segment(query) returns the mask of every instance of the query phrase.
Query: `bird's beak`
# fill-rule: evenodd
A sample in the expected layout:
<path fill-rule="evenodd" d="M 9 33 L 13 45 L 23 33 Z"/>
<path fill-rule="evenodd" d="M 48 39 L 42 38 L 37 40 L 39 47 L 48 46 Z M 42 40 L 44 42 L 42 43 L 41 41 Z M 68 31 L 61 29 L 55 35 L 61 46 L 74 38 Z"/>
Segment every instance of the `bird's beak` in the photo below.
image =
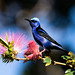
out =
<path fill-rule="evenodd" d="M 32 21 L 28 19 L 23 19 L 28 21 L 30 22 Z"/>

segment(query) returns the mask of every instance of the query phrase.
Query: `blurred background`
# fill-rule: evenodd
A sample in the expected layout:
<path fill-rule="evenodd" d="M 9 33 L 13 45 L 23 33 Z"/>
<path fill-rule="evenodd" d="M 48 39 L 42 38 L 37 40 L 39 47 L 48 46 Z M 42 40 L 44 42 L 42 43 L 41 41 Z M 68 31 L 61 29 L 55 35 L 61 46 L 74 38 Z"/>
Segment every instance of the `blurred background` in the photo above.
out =
<path fill-rule="evenodd" d="M 67 51 L 71 51 L 75 53 L 75 0 L 0 0 L 0 34 L 9 30 L 16 32 L 18 31 L 27 34 L 29 40 L 34 40 L 32 35 L 31 28 L 32 27 L 30 27 L 28 22 L 23 19 L 28 18 L 30 19 L 34 17 L 38 17 L 39 18 L 41 23 L 41 27 L 45 29 L 51 37 L 52 37 L 59 43 L 63 46 L 63 48 L 67 50 Z M 65 68 L 61 66 L 56 65 L 58 66 L 51 65 L 47 67 L 45 67 L 43 63 L 40 61 L 38 61 L 23 63 L 23 61 L 18 61 L 20 62 L 15 61 L 12 63 L 7 63 L 9 64 L 2 63 L 1 58 L 0 60 L 0 75 L 64 75 Z"/>

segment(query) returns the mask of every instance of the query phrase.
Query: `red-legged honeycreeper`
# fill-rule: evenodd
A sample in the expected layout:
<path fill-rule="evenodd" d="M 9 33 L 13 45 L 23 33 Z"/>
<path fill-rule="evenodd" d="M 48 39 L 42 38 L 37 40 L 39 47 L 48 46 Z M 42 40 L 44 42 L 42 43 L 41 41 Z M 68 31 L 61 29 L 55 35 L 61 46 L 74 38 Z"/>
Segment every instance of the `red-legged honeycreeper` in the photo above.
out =
<path fill-rule="evenodd" d="M 49 51 L 49 53 L 52 49 L 61 50 L 68 53 L 67 51 L 63 49 L 61 45 L 58 43 L 52 38 L 51 38 L 45 30 L 41 28 L 39 19 L 35 17 L 33 18 L 29 20 L 30 19 L 24 19 L 28 21 L 29 21 L 30 25 L 32 28 L 32 33 L 35 40 L 39 45 L 46 49 L 46 51 Z"/>

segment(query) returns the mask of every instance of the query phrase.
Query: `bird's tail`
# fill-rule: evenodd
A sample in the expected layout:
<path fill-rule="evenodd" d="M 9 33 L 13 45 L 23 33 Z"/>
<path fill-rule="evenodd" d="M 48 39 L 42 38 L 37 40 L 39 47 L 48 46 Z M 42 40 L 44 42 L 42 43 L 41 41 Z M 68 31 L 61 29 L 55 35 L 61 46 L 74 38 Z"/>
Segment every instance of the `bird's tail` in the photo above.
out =
<path fill-rule="evenodd" d="M 68 53 L 69 52 L 64 49 L 60 47 L 54 46 L 51 48 L 57 50 L 62 51 L 68 54 Z"/>

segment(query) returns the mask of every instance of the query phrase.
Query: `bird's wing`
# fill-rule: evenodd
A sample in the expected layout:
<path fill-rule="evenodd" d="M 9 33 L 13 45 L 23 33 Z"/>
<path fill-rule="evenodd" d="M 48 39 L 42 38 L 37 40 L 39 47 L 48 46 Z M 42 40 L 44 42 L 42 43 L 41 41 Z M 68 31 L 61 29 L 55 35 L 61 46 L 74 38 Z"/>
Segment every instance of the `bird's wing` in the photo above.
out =
<path fill-rule="evenodd" d="M 53 43 L 57 45 L 63 47 L 61 45 L 57 43 L 54 39 L 50 37 L 46 31 L 41 28 L 37 29 L 37 30 L 40 36 L 41 35 L 43 37 L 44 37 Z"/>

